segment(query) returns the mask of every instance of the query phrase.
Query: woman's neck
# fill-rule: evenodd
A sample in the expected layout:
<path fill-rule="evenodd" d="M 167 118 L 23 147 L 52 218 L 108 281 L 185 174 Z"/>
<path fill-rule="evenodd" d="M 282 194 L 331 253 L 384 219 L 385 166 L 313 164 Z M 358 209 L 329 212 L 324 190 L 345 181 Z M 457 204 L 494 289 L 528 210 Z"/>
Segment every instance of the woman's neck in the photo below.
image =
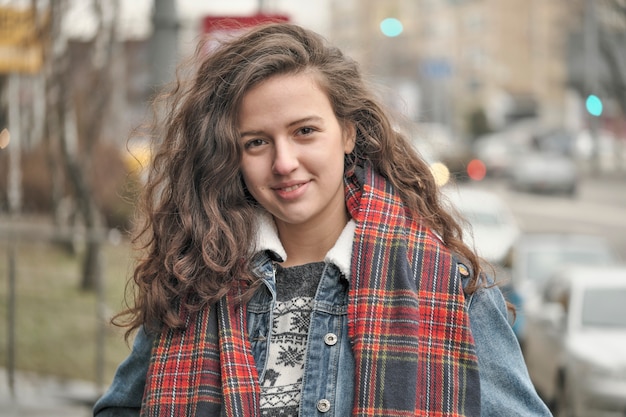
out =
<path fill-rule="evenodd" d="M 313 225 L 293 225 L 277 222 L 278 235 L 287 255 L 287 260 L 281 264 L 285 267 L 323 261 L 329 250 L 333 247 L 349 219 L 347 212 L 343 212 L 343 216 L 336 216 L 324 220 Z"/>

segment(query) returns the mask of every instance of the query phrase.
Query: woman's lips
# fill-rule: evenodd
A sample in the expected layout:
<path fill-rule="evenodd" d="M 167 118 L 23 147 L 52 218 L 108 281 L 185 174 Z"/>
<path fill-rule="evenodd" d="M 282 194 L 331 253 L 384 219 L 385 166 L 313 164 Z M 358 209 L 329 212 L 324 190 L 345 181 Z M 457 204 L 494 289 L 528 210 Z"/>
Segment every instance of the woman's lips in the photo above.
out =
<path fill-rule="evenodd" d="M 281 188 L 279 189 L 280 191 L 289 192 L 294 190 L 302 186 L 302 184 L 298 184 L 296 185 L 290 186 Z"/>
<path fill-rule="evenodd" d="M 282 198 L 285 199 L 293 199 L 299 197 L 304 193 L 306 186 L 309 182 L 300 182 L 296 183 L 284 184 L 279 184 L 271 188 Z"/>

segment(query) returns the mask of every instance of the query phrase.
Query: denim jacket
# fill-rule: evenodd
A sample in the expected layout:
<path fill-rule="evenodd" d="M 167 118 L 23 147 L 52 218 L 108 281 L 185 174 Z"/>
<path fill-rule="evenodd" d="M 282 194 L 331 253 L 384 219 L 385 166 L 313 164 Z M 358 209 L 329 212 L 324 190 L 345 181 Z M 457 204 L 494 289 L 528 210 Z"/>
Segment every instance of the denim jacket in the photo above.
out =
<path fill-rule="evenodd" d="M 346 266 L 346 243 L 351 241 L 350 227 L 346 229 L 326 258 L 326 266 L 316 293 L 309 332 L 301 399 L 301 410 L 313 410 L 311 415 L 318 415 L 317 411 L 333 417 L 351 415 L 354 389 L 354 360 L 348 336 L 347 314 L 349 270 Z M 482 416 L 551 416 L 550 412 L 538 396 L 530 380 L 520 349 L 509 322 L 504 298 L 496 285 L 480 289 L 466 298 L 472 332 L 475 342 L 479 367 Z M 94 416 L 138 416 L 141 405 L 153 341 L 141 328 L 136 337 L 131 354 L 119 367 L 111 386 L 95 405 Z M 264 376 L 269 335 L 272 323 L 272 313 L 276 298 L 273 261 L 285 257 L 281 247 L 275 246 L 276 241 L 264 242 L 253 264 L 255 272 L 264 282 L 247 305 L 248 333 L 260 380 Z M 471 279 L 469 274 L 464 280 L 464 285 Z M 301 411 L 300 417 L 309 417 Z"/>

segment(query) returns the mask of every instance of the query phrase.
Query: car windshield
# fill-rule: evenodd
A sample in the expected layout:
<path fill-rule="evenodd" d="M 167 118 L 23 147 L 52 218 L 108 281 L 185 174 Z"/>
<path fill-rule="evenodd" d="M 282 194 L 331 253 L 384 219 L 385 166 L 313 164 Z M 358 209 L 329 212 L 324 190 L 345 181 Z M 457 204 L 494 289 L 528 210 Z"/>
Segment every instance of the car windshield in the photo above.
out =
<path fill-rule="evenodd" d="M 498 213 L 493 212 L 479 211 L 475 211 L 465 210 L 464 214 L 466 218 L 472 225 L 495 226 L 499 225 L 504 223 Z"/>
<path fill-rule="evenodd" d="M 613 288 L 593 288 L 585 291 L 583 298 L 582 321 L 583 327 L 600 327 L 621 328 L 626 329 L 626 288 L 621 289 Z"/>
<path fill-rule="evenodd" d="M 561 264 L 571 263 L 596 264 L 606 264 L 611 260 L 611 256 L 608 252 L 597 250 L 561 250 L 557 251 L 541 250 L 543 251 L 532 252 L 528 254 L 528 275 L 529 279 L 534 281 L 538 284 L 542 284 Z"/>

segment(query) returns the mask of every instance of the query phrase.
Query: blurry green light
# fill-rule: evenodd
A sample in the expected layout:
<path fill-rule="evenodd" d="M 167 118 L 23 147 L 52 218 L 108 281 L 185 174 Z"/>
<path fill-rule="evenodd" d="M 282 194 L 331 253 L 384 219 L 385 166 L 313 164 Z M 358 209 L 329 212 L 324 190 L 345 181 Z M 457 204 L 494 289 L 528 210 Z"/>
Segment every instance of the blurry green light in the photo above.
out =
<path fill-rule="evenodd" d="M 590 95 L 587 97 L 586 104 L 586 108 L 589 113 L 594 116 L 599 116 L 601 115 L 603 110 L 603 105 L 601 99 L 595 95 Z"/>
<path fill-rule="evenodd" d="M 382 20 L 380 24 L 380 29 L 383 34 L 388 37 L 395 37 L 401 34 L 403 30 L 403 25 L 398 19 L 394 18 L 387 18 Z"/>

